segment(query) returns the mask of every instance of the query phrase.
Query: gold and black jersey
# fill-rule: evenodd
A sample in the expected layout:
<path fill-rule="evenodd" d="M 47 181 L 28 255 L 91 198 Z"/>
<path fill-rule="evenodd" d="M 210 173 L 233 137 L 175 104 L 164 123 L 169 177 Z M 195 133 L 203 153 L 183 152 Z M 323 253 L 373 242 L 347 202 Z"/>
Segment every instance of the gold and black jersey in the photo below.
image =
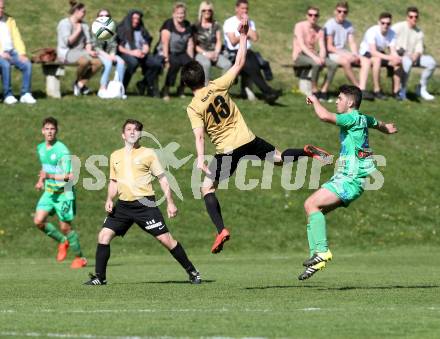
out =
<path fill-rule="evenodd" d="M 187 108 L 187 113 L 193 129 L 203 127 L 205 131 L 216 148 L 216 152 L 220 154 L 229 152 L 237 148 L 254 140 L 255 136 L 247 126 L 240 111 L 229 95 L 228 90 L 232 85 L 235 78 L 232 73 L 228 72 L 225 75 L 211 82 L 205 87 L 196 93 L 193 99 Z"/>
<path fill-rule="evenodd" d="M 112 153 L 110 159 L 110 179 L 116 181 L 118 190 L 119 199 L 125 201 L 133 201 L 146 196 L 153 196 L 154 192 L 151 183 L 154 179 L 154 177 L 158 177 L 164 174 L 164 170 L 154 150 L 149 148 L 141 147 L 128 150 L 122 148 Z"/>

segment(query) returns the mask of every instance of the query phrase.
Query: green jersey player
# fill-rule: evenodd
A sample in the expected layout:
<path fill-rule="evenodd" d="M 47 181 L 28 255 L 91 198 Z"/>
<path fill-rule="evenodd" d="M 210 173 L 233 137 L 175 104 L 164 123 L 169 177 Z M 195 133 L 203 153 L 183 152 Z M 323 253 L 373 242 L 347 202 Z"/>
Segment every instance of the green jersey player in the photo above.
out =
<path fill-rule="evenodd" d="M 366 177 L 376 170 L 372 157 L 373 153 L 369 145 L 369 139 L 368 128 L 374 128 L 385 134 L 397 133 L 397 129 L 393 123 L 384 123 L 370 116 L 362 114 L 359 110 L 362 99 L 362 93 L 360 89 L 354 86 L 344 85 L 340 87 L 340 92 L 336 102 L 337 114 L 331 113 L 324 108 L 315 96 L 308 96 L 307 104 L 313 105 L 316 114 L 320 120 L 339 126 L 341 147 L 338 165 L 335 175 L 305 201 L 304 207 L 308 218 L 307 234 L 310 252 L 310 258 L 304 262 L 305 270 L 298 278 L 304 280 L 309 278 L 318 271 L 324 268 L 327 262 L 333 258 L 328 246 L 326 228 L 325 214 L 341 206 L 346 207 L 363 193 Z"/>
<path fill-rule="evenodd" d="M 42 131 L 45 141 L 41 143 L 37 146 L 37 153 L 42 166 L 35 188 L 44 191 L 37 204 L 34 220 L 35 225 L 47 235 L 55 240 L 59 243 L 58 248 L 57 260 L 61 262 L 65 260 L 69 246 L 74 253 L 75 257 L 70 268 L 80 268 L 87 265 L 87 260 L 84 258 L 80 247 L 78 233 L 72 230 L 71 223 L 75 216 L 75 193 L 74 188 L 70 181 L 73 179 L 71 164 L 70 153 L 67 147 L 61 142 L 57 140 L 58 123 L 56 119 L 52 117 L 48 117 L 43 120 L 42 127 Z M 47 221 L 48 216 L 55 214 L 58 216 L 61 232 L 55 225 Z"/>

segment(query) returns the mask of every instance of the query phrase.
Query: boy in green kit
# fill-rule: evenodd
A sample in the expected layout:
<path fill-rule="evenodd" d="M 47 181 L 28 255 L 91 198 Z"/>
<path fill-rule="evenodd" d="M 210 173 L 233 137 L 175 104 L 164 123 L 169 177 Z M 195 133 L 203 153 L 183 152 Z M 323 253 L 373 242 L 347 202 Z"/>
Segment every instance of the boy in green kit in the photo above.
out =
<path fill-rule="evenodd" d="M 69 183 L 73 178 L 70 155 L 68 148 L 61 142 L 57 140 L 56 136 L 58 131 L 58 123 L 56 119 L 52 117 L 48 117 L 43 120 L 42 127 L 42 131 L 45 141 L 41 143 L 37 146 L 37 151 L 42 167 L 39 175 L 39 179 L 35 186 L 38 191 L 44 189 L 44 192 L 38 201 L 34 218 L 34 224 L 47 235 L 55 240 L 59 243 L 58 247 L 57 262 L 65 260 L 69 246 L 73 251 L 75 256 L 70 268 L 79 268 L 87 266 L 87 260 L 84 258 L 80 247 L 78 234 L 71 228 L 71 223 L 75 216 L 75 193 L 73 185 Z M 47 222 L 47 216 L 57 214 L 59 221 L 61 232 L 51 223 Z"/>
<path fill-rule="evenodd" d="M 340 126 L 340 138 L 341 146 L 338 167 L 334 176 L 306 200 L 304 206 L 308 219 L 307 234 L 310 252 L 310 257 L 302 264 L 307 268 L 297 279 L 302 280 L 307 279 L 326 266 L 326 263 L 332 259 L 332 254 L 328 248 L 325 214 L 341 206 L 346 207 L 363 193 L 365 180 L 376 168 L 372 157 L 373 153 L 369 145 L 369 139 L 368 128 L 374 128 L 385 134 L 397 133 L 397 129 L 393 123 L 384 123 L 370 116 L 362 114 L 359 110 L 362 99 L 362 91 L 356 86 L 343 85 L 339 88 L 340 92 L 336 102 L 337 114 L 328 112 L 315 96 L 309 96 L 306 103 L 313 106 L 319 120 Z"/>

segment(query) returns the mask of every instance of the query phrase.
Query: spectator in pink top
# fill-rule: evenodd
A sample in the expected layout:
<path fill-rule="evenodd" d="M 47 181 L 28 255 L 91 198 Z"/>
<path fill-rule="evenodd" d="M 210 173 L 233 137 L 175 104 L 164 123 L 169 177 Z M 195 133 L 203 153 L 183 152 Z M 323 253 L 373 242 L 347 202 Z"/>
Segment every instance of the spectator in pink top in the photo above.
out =
<path fill-rule="evenodd" d="M 307 10 L 307 19 L 296 24 L 294 28 L 293 47 L 292 57 L 295 66 L 301 67 L 306 66 L 311 66 L 312 72 L 311 79 L 312 91 L 319 99 L 328 100 L 328 89 L 331 82 L 337 69 L 338 65 L 326 57 L 326 53 L 324 37 L 324 32 L 317 23 L 319 16 L 319 8 L 310 5 Z M 328 69 L 327 77 L 320 91 L 318 89 L 318 85 L 319 73 L 325 65 Z"/>

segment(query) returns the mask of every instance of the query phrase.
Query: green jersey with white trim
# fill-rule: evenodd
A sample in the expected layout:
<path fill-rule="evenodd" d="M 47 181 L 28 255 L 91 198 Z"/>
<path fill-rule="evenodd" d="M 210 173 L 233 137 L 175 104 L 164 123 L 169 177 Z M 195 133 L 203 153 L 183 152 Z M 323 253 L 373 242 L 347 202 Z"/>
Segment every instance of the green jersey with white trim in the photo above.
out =
<path fill-rule="evenodd" d="M 368 129 L 377 125 L 377 120 L 373 117 L 361 113 L 357 110 L 353 110 L 347 113 L 337 114 L 336 121 L 336 125 L 340 127 L 340 138 L 341 146 L 337 172 L 353 178 L 363 178 L 367 176 L 377 169 L 372 158 L 373 153 L 369 144 L 369 136 Z"/>
<path fill-rule="evenodd" d="M 70 152 L 66 146 L 61 141 L 57 141 L 49 148 L 47 148 L 45 141 L 37 146 L 37 151 L 42 167 L 43 171 L 49 174 L 66 175 L 72 172 Z M 75 194 L 73 186 L 63 180 L 45 179 L 45 191 L 50 194 L 58 194 L 63 193 L 67 199 L 75 199 Z"/>

